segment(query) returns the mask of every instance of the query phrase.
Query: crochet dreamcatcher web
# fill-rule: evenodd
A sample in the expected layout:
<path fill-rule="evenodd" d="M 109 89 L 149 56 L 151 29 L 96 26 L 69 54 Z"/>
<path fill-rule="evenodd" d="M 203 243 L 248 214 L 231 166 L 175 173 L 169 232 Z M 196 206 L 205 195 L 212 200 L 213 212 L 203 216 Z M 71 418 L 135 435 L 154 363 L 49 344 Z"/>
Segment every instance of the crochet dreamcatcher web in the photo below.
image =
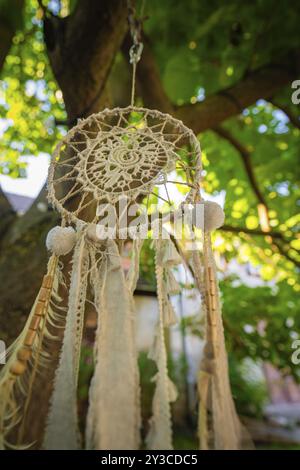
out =
<path fill-rule="evenodd" d="M 189 191 L 188 200 L 192 200 L 199 189 L 201 166 L 201 155 L 199 142 L 191 130 L 184 126 L 182 122 L 158 111 L 130 106 L 126 108 L 107 109 L 82 121 L 69 132 L 55 150 L 49 173 L 49 199 L 61 214 L 69 221 L 97 222 L 97 208 L 99 204 L 106 203 L 115 204 L 120 197 L 125 197 L 130 201 L 142 202 L 143 196 L 153 194 L 160 199 L 159 191 L 154 192 L 155 188 L 161 186 L 165 188 L 171 183 L 185 185 Z M 181 179 L 174 170 L 180 170 Z M 172 202 L 168 196 L 167 203 Z"/>

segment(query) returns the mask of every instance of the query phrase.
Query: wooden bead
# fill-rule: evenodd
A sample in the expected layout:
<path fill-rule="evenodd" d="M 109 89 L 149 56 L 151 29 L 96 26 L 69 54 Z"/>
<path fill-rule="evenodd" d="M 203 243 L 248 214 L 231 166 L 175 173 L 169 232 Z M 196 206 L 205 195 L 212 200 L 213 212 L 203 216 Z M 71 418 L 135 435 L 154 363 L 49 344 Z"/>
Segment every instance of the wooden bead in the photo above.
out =
<path fill-rule="evenodd" d="M 49 293 L 48 289 L 44 288 L 46 287 L 41 287 L 39 294 L 39 301 L 44 302 L 46 302 L 48 298 Z"/>
<path fill-rule="evenodd" d="M 217 301 L 215 296 L 211 296 L 211 301 L 210 303 L 212 310 L 215 310 L 213 311 L 217 310 Z"/>
<path fill-rule="evenodd" d="M 212 341 L 215 346 L 215 351 L 216 353 L 216 349 L 218 345 L 218 333 L 216 328 L 215 326 L 217 325 L 213 325 L 211 329 L 211 339 Z"/>
<path fill-rule="evenodd" d="M 210 285 L 209 292 L 210 296 L 212 297 L 216 297 L 216 290 L 215 285 Z"/>
<path fill-rule="evenodd" d="M 17 352 L 17 356 L 19 360 L 25 362 L 29 360 L 32 354 L 32 351 L 30 349 L 23 347 Z"/>
<path fill-rule="evenodd" d="M 51 289 L 52 285 L 52 283 L 53 279 L 51 275 L 45 275 L 43 279 L 42 286 L 47 289 Z"/>
<path fill-rule="evenodd" d="M 39 300 L 35 308 L 34 315 L 37 316 L 43 316 L 44 314 L 45 307 L 45 303 L 40 301 Z"/>
<path fill-rule="evenodd" d="M 27 346 L 31 347 L 33 345 L 36 335 L 36 331 L 29 329 L 27 333 L 24 341 L 24 345 Z"/>
<path fill-rule="evenodd" d="M 30 323 L 29 329 L 30 328 L 32 330 L 36 331 L 38 328 L 39 324 L 41 320 L 41 316 L 35 315 L 34 315 Z"/>
<path fill-rule="evenodd" d="M 209 281 L 214 282 L 214 272 L 213 268 L 209 266 L 208 269 L 208 275 Z"/>
<path fill-rule="evenodd" d="M 11 365 L 10 370 L 10 372 L 15 375 L 21 375 L 25 372 L 26 368 L 26 363 L 19 360 L 17 360 Z"/>

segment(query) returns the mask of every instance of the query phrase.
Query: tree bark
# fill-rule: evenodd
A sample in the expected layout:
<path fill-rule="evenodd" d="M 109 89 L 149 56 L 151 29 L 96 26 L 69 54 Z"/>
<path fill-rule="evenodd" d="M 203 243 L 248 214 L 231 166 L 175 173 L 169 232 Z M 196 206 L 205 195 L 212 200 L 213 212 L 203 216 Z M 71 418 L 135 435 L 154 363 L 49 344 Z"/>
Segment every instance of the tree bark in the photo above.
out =
<path fill-rule="evenodd" d="M 0 186 L 0 249 L 3 242 L 3 240 L 7 231 L 11 224 L 15 221 L 16 215 L 16 214 L 9 201 L 8 201 Z"/>
<path fill-rule="evenodd" d="M 5 59 L 10 49 L 12 42 L 14 36 L 17 28 L 17 23 L 22 23 L 22 16 L 23 12 L 24 0 L 14 0 L 10 2 L 6 1 L 0 6 L 0 72 L 4 64 Z M 10 9 L 14 9 L 14 13 L 12 16 Z M 13 5 L 8 5 L 10 3 Z"/>
<path fill-rule="evenodd" d="M 187 105 L 177 108 L 176 115 L 179 119 L 183 120 L 187 126 L 193 129 L 196 134 L 215 127 L 227 119 L 240 113 L 246 108 L 250 106 L 260 99 L 268 99 L 285 86 L 291 84 L 297 75 L 297 68 L 290 65 L 290 59 L 291 55 L 287 55 L 278 65 L 268 65 L 248 74 L 243 80 L 229 88 L 221 91 L 212 96 L 207 97 L 204 101 L 193 105 Z"/>
<path fill-rule="evenodd" d="M 52 68 L 58 83 L 62 90 L 69 123 L 74 126 L 78 118 L 83 118 L 101 109 L 105 104 L 105 88 L 110 71 L 127 29 L 127 5 L 125 0 L 87 0 L 79 2 L 73 15 L 64 19 L 46 16 L 44 25 L 45 39 Z"/>

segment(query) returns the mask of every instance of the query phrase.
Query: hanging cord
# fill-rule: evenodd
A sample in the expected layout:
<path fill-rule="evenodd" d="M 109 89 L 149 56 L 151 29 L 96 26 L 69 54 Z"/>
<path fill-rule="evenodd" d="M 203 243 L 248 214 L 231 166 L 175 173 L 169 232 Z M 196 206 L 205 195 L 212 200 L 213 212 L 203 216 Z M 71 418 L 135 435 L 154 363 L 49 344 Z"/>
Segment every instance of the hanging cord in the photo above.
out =
<path fill-rule="evenodd" d="M 136 77 L 136 73 L 137 63 L 140 61 L 143 49 L 142 34 L 142 30 L 143 22 L 146 18 L 143 15 L 145 4 L 145 0 L 143 0 L 141 8 L 140 16 L 141 17 L 137 18 L 135 9 L 132 5 L 130 0 L 128 2 L 128 21 L 130 32 L 133 42 L 133 43 L 129 51 L 130 63 L 133 67 L 132 74 L 131 102 L 131 106 L 134 106 L 135 96 Z"/>

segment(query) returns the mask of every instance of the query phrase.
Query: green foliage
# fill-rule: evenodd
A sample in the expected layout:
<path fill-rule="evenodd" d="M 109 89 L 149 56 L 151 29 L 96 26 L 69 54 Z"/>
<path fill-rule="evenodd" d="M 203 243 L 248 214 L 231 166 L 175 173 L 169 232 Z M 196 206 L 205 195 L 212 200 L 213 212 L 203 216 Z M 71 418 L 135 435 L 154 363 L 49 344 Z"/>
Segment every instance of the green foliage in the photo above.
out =
<path fill-rule="evenodd" d="M 221 286 L 223 305 L 223 317 L 228 351 L 241 362 L 246 356 L 256 360 L 261 359 L 270 362 L 287 374 L 293 373 L 296 380 L 300 381 L 299 367 L 291 362 L 291 357 L 293 352 L 292 345 L 293 341 L 299 338 L 300 326 L 299 312 L 300 308 L 300 297 L 295 295 L 292 287 L 283 281 L 274 287 L 264 286 L 250 288 L 230 277 L 221 282 Z"/>
<path fill-rule="evenodd" d="M 165 0 L 162 4 L 161 0 L 152 0 L 148 8 L 150 18 L 146 23 L 146 29 L 153 39 L 153 44 L 159 63 L 167 92 L 172 99 L 179 104 L 197 95 L 199 87 L 204 88 L 207 95 L 211 94 L 236 82 L 248 71 L 271 61 L 282 54 L 286 54 L 287 50 L 298 47 L 300 40 L 298 30 L 299 8 L 293 0 L 284 1 L 258 0 L 251 2 L 241 2 L 234 0 L 223 2 L 217 0 L 200 2 L 196 0 L 188 1 Z"/>
<path fill-rule="evenodd" d="M 0 171 L 12 177 L 24 176 L 25 165 L 20 157 L 27 155 L 37 155 L 41 152 L 51 153 L 55 144 L 62 135 L 62 129 L 55 125 L 55 120 L 65 119 L 65 114 L 62 93 L 58 88 L 53 76 L 46 53 L 43 38 L 41 16 L 35 0 L 25 2 L 23 28 L 18 31 L 13 40 L 13 45 L 6 59 L 5 65 L 1 73 L 0 88 L 0 120 L 3 124 L 4 130 L 0 144 Z M 15 9 L 10 6 L 9 11 L 12 15 Z"/>
<path fill-rule="evenodd" d="M 229 355 L 229 361 L 230 379 L 232 392 L 236 407 L 239 414 L 243 416 L 248 416 L 258 418 L 263 418 L 263 408 L 268 400 L 268 396 L 265 381 L 256 377 L 251 370 L 256 366 L 249 361 L 237 361 L 234 355 Z"/>

